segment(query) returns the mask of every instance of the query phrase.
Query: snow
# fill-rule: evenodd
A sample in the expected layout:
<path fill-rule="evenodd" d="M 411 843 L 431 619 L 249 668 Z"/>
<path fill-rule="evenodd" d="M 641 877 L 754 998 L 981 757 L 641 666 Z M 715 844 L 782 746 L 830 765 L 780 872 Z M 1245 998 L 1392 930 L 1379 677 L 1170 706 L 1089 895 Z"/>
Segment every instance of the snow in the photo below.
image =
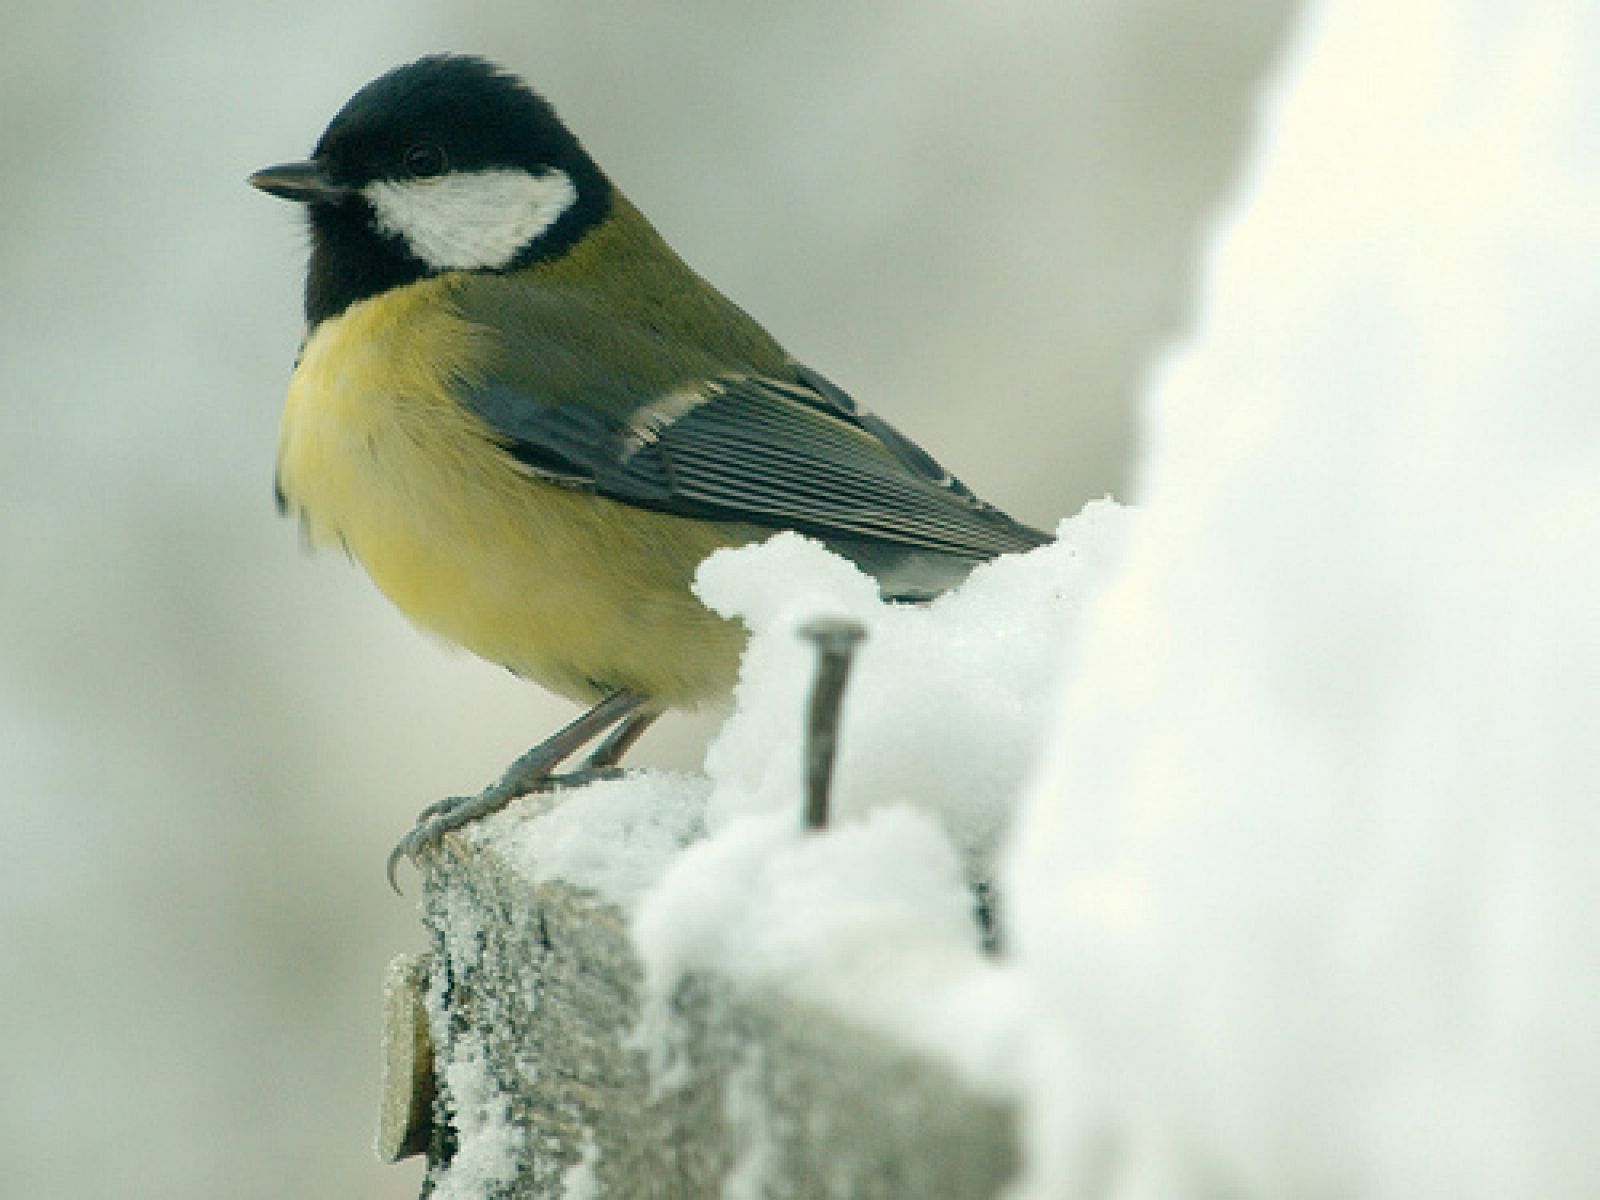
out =
<path fill-rule="evenodd" d="M 928 816 L 903 806 L 880 810 L 822 837 L 804 834 L 794 813 L 744 817 L 682 857 L 646 901 L 633 927 L 645 968 L 646 1004 L 643 1021 L 646 1043 L 671 1048 L 672 995 L 677 981 L 688 972 L 710 973 L 752 993 L 764 988 L 812 1001 L 966 1068 L 976 1078 L 993 1081 L 1006 1061 L 1014 1006 L 1012 989 L 995 968 L 985 966 L 978 955 L 972 900 L 947 837 Z"/>
<path fill-rule="evenodd" d="M 745 1060 L 730 1073 L 727 1081 L 723 1115 L 735 1149 L 735 1156 L 720 1189 L 720 1200 L 762 1200 L 771 1194 L 771 1176 L 775 1171 L 774 1137 L 769 1112 L 761 1087 L 764 1065 L 759 1047 L 751 1047 L 746 1053 Z"/>
<path fill-rule="evenodd" d="M 526 1133 L 511 1120 L 509 1100 L 501 1090 L 487 1062 L 484 1048 L 469 1031 L 460 1035 L 450 1060 L 439 1065 L 451 1103 L 450 1121 L 458 1136 L 457 1149 L 446 1168 L 432 1173 L 433 1195 L 441 1200 L 473 1200 L 491 1194 L 497 1186 L 508 1184 L 517 1177 L 519 1165 L 527 1155 Z"/>
<path fill-rule="evenodd" d="M 444 1200 L 461 1200 L 488 1195 L 517 1178 L 519 1165 L 529 1152 L 528 1134 L 513 1120 L 510 1102 L 491 1067 L 489 1051 L 480 1032 L 463 1028 L 446 1039 L 435 1035 L 435 1073 L 440 1077 L 449 1100 L 449 1122 L 457 1136 L 457 1148 L 448 1165 L 431 1174 L 432 1195 Z M 445 892 L 440 913 L 452 955 L 477 957 L 487 954 L 482 912 L 459 893 Z M 444 975 L 434 972 L 425 999 L 430 1027 L 437 1031 L 450 1027 Z"/>
<path fill-rule="evenodd" d="M 585 1129 L 579 1159 L 570 1166 L 563 1175 L 561 1200 L 600 1200 L 602 1193 L 597 1171 L 601 1153 L 590 1129 Z"/>
<path fill-rule="evenodd" d="M 1137 518 L 1122 569 L 1087 618 L 1048 766 L 1019 823 L 1006 876 L 1018 961 L 1039 1016 L 1029 1033 L 1028 1172 L 1018 1196 L 1590 1197 L 1600 1177 L 1600 427 L 1600 22 L 1593 7 L 1558 3 L 1527 10 L 1480 2 L 1326 5 L 1304 28 L 1267 116 L 1262 155 L 1214 248 L 1199 331 L 1153 382 Z"/>
<path fill-rule="evenodd" d="M 698 588 L 711 608 L 744 621 L 754 632 L 735 697 L 735 709 L 707 753 L 706 769 L 715 786 L 707 805 L 707 825 L 715 832 L 742 815 L 769 812 L 798 813 L 803 710 L 811 682 L 814 650 L 795 631 L 821 614 L 851 617 L 866 628 L 845 698 L 845 731 L 839 748 L 832 809 L 844 823 L 880 806 L 909 803 L 938 821 L 976 877 L 986 877 L 1006 820 L 1036 756 L 1062 675 L 1058 647 L 1093 583 L 1107 573 L 1121 540 L 1128 514 L 1115 504 L 1100 501 L 1060 527 L 1060 542 L 1026 555 L 1008 556 L 980 566 L 962 586 L 926 606 L 883 604 L 869 579 L 799 534 L 780 535 L 759 548 L 720 552 L 701 566 Z"/>
<path fill-rule="evenodd" d="M 972 881 L 988 877 L 989 862 L 1039 747 L 1061 672 L 1060 641 L 1095 581 L 1105 575 L 1128 519 L 1125 510 L 1103 501 L 1061 525 L 1056 544 L 982 566 L 957 590 L 926 606 L 883 604 L 870 580 L 816 543 L 789 533 L 755 547 L 719 553 L 701 567 L 698 587 L 712 608 L 745 621 L 752 632 L 731 714 L 707 754 L 706 838 L 673 861 L 636 909 L 633 931 L 646 973 L 646 1031 L 670 1046 L 670 998 L 677 980 L 690 971 L 712 973 L 748 988 L 768 987 L 825 1005 L 963 1068 L 979 1086 L 1003 1091 L 1016 1034 L 1016 993 L 1011 981 L 979 952 Z M 829 831 L 819 836 L 802 832 L 801 720 L 813 671 L 813 650 L 796 631 L 818 615 L 850 616 L 866 628 L 847 691 Z"/>
<path fill-rule="evenodd" d="M 557 879 L 588 889 L 621 908 L 630 910 L 644 891 L 653 884 L 668 863 L 703 832 L 703 813 L 709 786 L 704 778 L 689 773 L 654 770 L 596 783 L 562 794 L 558 804 L 546 811 L 526 811 L 517 805 L 481 828 L 493 838 L 499 853 L 537 883 Z"/>

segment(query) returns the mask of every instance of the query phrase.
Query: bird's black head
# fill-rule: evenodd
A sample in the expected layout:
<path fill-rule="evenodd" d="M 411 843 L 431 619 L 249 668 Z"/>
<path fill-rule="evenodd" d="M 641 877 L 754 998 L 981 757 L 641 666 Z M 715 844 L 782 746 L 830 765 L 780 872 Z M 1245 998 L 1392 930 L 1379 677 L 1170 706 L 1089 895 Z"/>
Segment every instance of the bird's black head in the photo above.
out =
<path fill-rule="evenodd" d="M 309 160 L 270 168 L 250 177 L 254 185 L 271 194 L 307 204 L 312 234 L 312 252 L 306 287 L 307 319 L 313 326 L 365 298 L 439 272 L 453 270 L 504 271 L 564 253 L 611 209 L 610 183 L 546 101 L 513 76 L 476 57 L 437 54 L 391 71 L 358 90 L 328 125 Z"/>

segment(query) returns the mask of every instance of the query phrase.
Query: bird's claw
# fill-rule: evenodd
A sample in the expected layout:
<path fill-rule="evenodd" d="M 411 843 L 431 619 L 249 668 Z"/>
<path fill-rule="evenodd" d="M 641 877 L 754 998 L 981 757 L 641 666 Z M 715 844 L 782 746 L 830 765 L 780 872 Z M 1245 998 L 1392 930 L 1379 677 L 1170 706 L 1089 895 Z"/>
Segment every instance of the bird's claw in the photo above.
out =
<path fill-rule="evenodd" d="M 436 849 L 443 837 L 503 808 L 515 797 L 493 786 L 474 796 L 449 797 L 429 805 L 421 811 L 413 828 L 401 838 L 389 854 L 386 865 L 386 874 L 391 887 L 398 895 L 397 868 L 404 858 L 416 863 L 419 857 Z"/>

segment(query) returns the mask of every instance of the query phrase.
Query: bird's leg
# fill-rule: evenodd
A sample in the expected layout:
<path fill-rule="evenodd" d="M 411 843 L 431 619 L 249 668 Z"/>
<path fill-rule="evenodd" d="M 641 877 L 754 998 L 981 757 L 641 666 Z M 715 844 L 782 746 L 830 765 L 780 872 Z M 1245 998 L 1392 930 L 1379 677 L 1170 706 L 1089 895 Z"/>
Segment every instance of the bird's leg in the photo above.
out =
<path fill-rule="evenodd" d="M 547 777 L 538 786 L 576 787 L 595 782 L 622 778 L 626 772 L 616 765 L 662 713 L 656 710 L 636 709 L 616 724 L 600 743 L 575 769 Z"/>
<path fill-rule="evenodd" d="M 639 712 L 647 697 L 628 690 L 621 690 L 609 696 L 542 743 L 530 750 L 510 766 L 499 781 L 488 790 L 505 796 L 498 808 L 511 799 L 538 789 L 553 781 L 565 781 L 569 776 L 554 776 L 555 768 L 604 731 L 611 730 L 584 765 L 612 766 L 643 731 L 642 727 L 622 741 L 614 756 L 603 763 L 596 763 L 595 759 L 626 734 L 632 725 L 642 716 L 646 725 L 658 715 L 651 711 Z"/>
<path fill-rule="evenodd" d="M 660 715 L 660 711 L 636 710 L 619 722 L 577 768 L 546 780 L 546 786 L 556 785 L 574 787 L 600 781 L 622 778 L 626 772 L 616 765 Z"/>
<path fill-rule="evenodd" d="M 661 714 L 654 710 L 643 709 L 633 711 L 613 728 L 585 760 L 578 773 L 601 772 L 615 767 L 625 755 Z"/>
<path fill-rule="evenodd" d="M 426 807 L 419 815 L 415 827 L 401 839 L 388 857 L 387 872 L 392 887 L 395 883 L 395 871 L 402 857 L 415 860 L 418 854 L 437 845 L 441 838 L 505 807 L 512 799 L 557 783 L 587 782 L 586 774 L 592 769 L 596 778 L 615 763 L 658 714 L 650 711 L 639 712 L 647 697 L 626 689 L 615 692 L 512 763 L 500 779 L 475 796 L 449 798 Z M 581 770 L 572 776 L 555 776 L 555 768 L 607 729 L 612 730 Z"/>

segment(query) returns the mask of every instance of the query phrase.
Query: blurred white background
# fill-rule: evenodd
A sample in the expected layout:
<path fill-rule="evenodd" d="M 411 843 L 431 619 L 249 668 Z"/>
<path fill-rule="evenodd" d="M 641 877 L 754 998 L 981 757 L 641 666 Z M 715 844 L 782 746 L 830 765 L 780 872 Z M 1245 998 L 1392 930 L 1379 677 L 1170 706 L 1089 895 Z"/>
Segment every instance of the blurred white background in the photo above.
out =
<path fill-rule="evenodd" d="M 290 211 L 242 184 L 249 170 L 302 154 L 349 93 L 388 66 L 440 48 L 484 52 L 548 93 L 604 167 L 686 258 L 808 361 L 924 443 L 979 491 L 1025 519 L 1047 525 L 1124 482 L 1134 398 L 1153 356 L 1189 322 L 1195 257 L 1247 143 L 1255 88 L 1292 19 L 1284 0 L 1200 7 L 1169 0 L 1010 0 L 1002 3 L 631 6 L 468 0 L 251 5 L 59 2 L 9 11 L 0 93 L 9 157 L 0 184 L 0 679 L 0 786 L 7 832 L 0 875 L 0 1046 L 7 1068 L 0 1123 L 6 1194 L 25 1196 L 408 1196 L 421 1173 L 372 1161 L 382 968 L 392 954 L 421 944 L 411 907 L 383 886 L 382 856 L 425 801 L 478 787 L 569 711 L 531 687 L 415 634 L 341 558 L 307 558 L 270 501 L 277 412 L 298 337 L 303 238 Z M 635 758 L 692 764 L 708 723 L 668 721 Z"/>

